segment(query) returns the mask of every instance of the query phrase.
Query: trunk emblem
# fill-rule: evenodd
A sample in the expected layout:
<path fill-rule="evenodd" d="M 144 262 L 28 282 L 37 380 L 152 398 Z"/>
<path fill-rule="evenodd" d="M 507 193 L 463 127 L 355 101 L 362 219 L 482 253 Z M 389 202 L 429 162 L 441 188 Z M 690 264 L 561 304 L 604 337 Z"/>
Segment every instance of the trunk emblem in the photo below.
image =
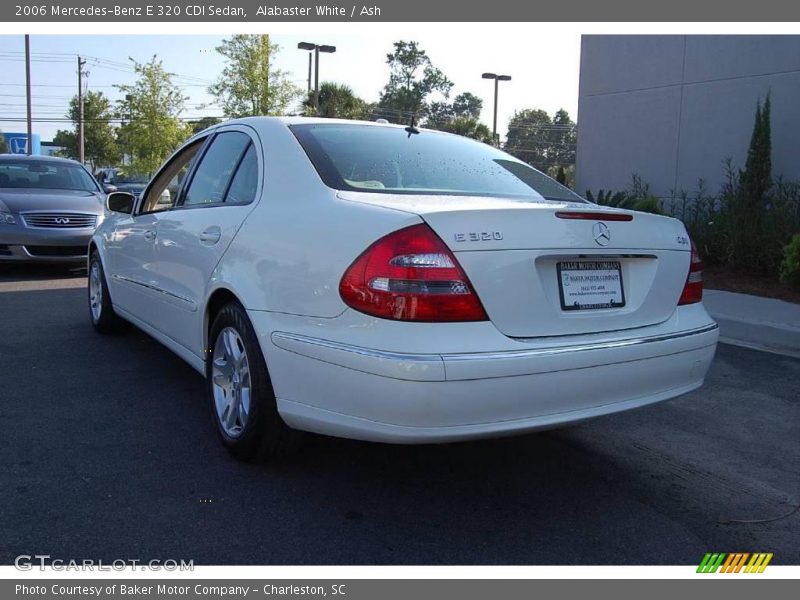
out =
<path fill-rule="evenodd" d="M 454 233 L 454 240 L 457 242 L 466 242 L 468 241 L 473 242 L 498 241 L 503 239 L 503 234 L 499 231 L 490 231 L 486 232 L 474 232 Z"/>
<path fill-rule="evenodd" d="M 598 222 L 594 224 L 592 230 L 593 238 L 596 243 L 601 246 L 605 246 L 609 244 L 611 240 L 611 236 L 610 231 L 608 227 L 604 222 Z"/>

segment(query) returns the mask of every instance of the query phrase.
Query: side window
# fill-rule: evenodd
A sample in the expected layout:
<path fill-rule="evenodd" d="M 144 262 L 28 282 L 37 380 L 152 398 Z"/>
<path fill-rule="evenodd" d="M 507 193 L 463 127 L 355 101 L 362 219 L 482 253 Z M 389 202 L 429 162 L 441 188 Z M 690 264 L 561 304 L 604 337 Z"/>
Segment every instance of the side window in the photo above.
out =
<path fill-rule="evenodd" d="M 257 155 L 254 146 L 250 144 L 232 180 L 225 199 L 226 203 L 246 204 L 254 200 L 256 194 L 258 179 L 258 164 Z"/>
<path fill-rule="evenodd" d="M 150 213 L 169 209 L 175 206 L 182 183 L 190 169 L 194 158 L 202 146 L 204 139 L 200 139 L 188 146 L 159 172 L 150 187 L 143 201 L 140 213 Z"/>
<path fill-rule="evenodd" d="M 183 206 L 193 206 L 223 202 L 228 185 L 234 172 L 250 142 L 249 136 L 239 132 L 225 132 L 218 135 L 204 155 L 190 182 L 184 201 Z"/>

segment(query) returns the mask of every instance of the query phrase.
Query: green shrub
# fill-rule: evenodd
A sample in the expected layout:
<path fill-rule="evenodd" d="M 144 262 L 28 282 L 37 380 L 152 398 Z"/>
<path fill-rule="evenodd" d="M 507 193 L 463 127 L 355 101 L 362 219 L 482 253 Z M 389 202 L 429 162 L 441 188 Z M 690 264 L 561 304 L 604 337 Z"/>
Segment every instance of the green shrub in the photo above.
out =
<path fill-rule="evenodd" d="M 610 190 L 606 190 L 600 189 L 595 196 L 590 190 L 586 191 L 585 197 L 589 201 L 602 206 L 606 206 L 630 209 L 630 200 L 625 192 L 614 192 Z"/>
<path fill-rule="evenodd" d="M 800 290 L 800 234 L 795 234 L 788 245 L 784 248 L 784 257 L 780 269 L 780 280 Z"/>
<path fill-rule="evenodd" d="M 650 193 L 648 184 L 644 182 L 639 175 L 633 174 L 631 188 L 626 191 L 599 190 L 596 195 L 587 189 L 585 196 L 589 201 L 599 205 L 651 213 L 656 214 L 663 214 L 661 200 Z"/>
<path fill-rule="evenodd" d="M 661 207 L 661 200 L 654 196 L 647 196 L 647 197 L 635 200 L 632 209 L 637 211 L 650 213 L 659 215 L 663 214 Z"/>
<path fill-rule="evenodd" d="M 670 204 L 670 215 L 683 221 L 692 240 L 696 245 L 705 263 L 712 265 L 724 264 L 727 259 L 727 246 L 726 231 L 722 224 L 719 198 L 709 193 L 704 179 L 699 179 L 696 191 L 691 195 L 685 190 L 673 194 Z"/>

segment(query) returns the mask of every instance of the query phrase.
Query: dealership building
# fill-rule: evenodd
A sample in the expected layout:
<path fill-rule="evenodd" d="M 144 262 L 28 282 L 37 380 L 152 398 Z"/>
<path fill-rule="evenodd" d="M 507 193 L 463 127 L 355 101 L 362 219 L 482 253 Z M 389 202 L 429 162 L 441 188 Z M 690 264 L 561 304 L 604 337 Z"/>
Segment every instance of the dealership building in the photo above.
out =
<path fill-rule="evenodd" d="M 672 190 L 696 192 L 699 178 L 704 179 L 710 192 L 716 193 L 725 176 L 724 159 L 729 156 L 740 169 L 745 163 L 757 102 L 770 95 L 772 110 L 773 173 L 800 182 L 800 36 L 645 36 L 591 35 L 582 37 L 579 103 L 579 124 L 575 189 L 582 194 L 587 190 L 624 190 L 630 188 L 633 173 L 641 176 L 654 194 L 668 199 Z"/>

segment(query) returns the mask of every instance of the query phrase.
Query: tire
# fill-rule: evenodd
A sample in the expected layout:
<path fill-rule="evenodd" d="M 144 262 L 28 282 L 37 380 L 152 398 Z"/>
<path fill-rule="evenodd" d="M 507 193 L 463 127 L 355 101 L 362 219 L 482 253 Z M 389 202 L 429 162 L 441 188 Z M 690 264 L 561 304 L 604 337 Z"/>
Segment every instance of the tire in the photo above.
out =
<path fill-rule="evenodd" d="M 90 319 L 95 330 L 103 334 L 110 334 L 117 333 L 124 328 L 124 321 L 115 313 L 109 293 L 103 266 L 98 254 L 95 250 L 90 257 L 88 271 L 89 282 L 88 286 L 88 306 Z"/>
<path fill-rule="evenodd" d="M 221 442 L 235 458 L 244 461 L 264 461 L 288 455 L 298 446 L 301 434 L 287 426 L 279 415 L 273 389 L 265 361 L 255 332 L 243 307 L 237 302 L 231 302 L 223 307 L 214 320 L 210 331 L 206 364 L 206 381 L 208 402 L 215 429 Z"/>

